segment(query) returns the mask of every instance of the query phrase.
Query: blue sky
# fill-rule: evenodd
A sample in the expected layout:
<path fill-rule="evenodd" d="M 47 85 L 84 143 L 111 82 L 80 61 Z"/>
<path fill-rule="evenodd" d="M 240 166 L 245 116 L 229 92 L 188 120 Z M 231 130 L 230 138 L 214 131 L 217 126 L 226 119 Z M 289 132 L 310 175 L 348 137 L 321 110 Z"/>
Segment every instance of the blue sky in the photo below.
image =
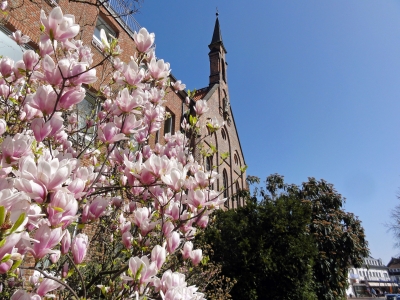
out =
<path fill-rule="evenodd" d="M 208 48 L 212 35 L 217 5 L 224 44 L 227 50 L 228 78 L 231 102 L 248 168 L 248 173 L 264 179 L 271 173 L 284 174 L 286 182 L 299 184 L 311 176 L 333 183 L 338 191 L 347 198 L 345 210 L 359 216 L 365 229 L 373 258 L 382 258 L 384 263 L 400 253 L 400 249 L 393 248 L 394 241 L 384 224 L 390 221 L 390 212 L 400 201 L 396 198 L 400 185 L 400 22 L 400 1 L 239 1 L 235 0 L 171 1 L 145 0 L 141 12 L 137 17 L 140 24 L 156 34 L 157 56 L 171 63 L 173 74 L 191 89 L 207 86 L 209 73 Z"/>

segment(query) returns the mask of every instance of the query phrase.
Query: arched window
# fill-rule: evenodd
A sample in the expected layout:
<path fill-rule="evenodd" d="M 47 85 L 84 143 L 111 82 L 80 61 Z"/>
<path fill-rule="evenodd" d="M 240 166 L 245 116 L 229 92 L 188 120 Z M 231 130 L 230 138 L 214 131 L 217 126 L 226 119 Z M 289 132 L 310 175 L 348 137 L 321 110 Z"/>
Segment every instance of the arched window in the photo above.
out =
<path fill-rule="evenodd" d="M 227 138 L 225 130 L 222 128 L 221 129 L 221 133 L 223 140 L 227 140 L 225 139 Z"/>
<path fill-rule="evenodd" d="M 225 63 L 224 59 L 221 60 L 222 68 L 222 73 L 223 81 L 226 82 L 226 76 Z"/>
<path fill-rule="evenodd" d="M 239 164 L 239 160 L 237 155 L 235 152 L 234 157 L 234 162 L 237 166 Z"/>
<path fill-rule="evenodd" d="M 223 191 L 224 198 L 229 198 L 229 192 L 228 188 L 229 188 L 228 180 L 228 176 L 226 171 L 224 168 L 223 173 L 223 185 L 224 193 Z M 225 203 L 225 206 L 229 207 L 229 201 L 228 199 Z"/>
<path fill-rule="evenodd" d="M 205 167 L 206 171 L 211 171 L 212 167 L 212 158 L 210 157 L 206 157 L 205 160 Z"/>
<path fill-rule="evenodd" d="M 240 207 L 242 205 L 241 200 L 240 196 L 239 198 L 240 187 L 239 182 L 236 182 L 236 192 L 237 206 Z"/>

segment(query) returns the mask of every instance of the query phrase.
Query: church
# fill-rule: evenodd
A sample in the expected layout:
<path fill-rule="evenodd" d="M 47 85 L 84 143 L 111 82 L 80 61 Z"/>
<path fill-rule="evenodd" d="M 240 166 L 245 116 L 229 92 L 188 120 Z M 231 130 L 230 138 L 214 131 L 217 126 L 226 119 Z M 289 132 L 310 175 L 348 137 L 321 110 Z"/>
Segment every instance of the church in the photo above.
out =
<path fill-rule="evenodd" d="M 175 92 L 170 88 L 165 98 L 166 111 L 170 117 L 166 119 L 159 133 L 150 139 L 150 144 L 164 143 L 164 135 L 180 130 L 182 121 L 190 112 L 195 102 L 201 100 L 206 101 L 209 109 L 202 117 L 203 125 L 207 119 L 217 119 L 219 124 L 223 124 L 220 130 L 210 135 L 205 126 L 197 138 L 203 146 L 193 145 L 193 150 L 196 160 L 209 170 L 212 168 L 222 176 L 214 184 L 213 189 L 223 191 L 224 197 L 229 199 L 225 203 L 225 208 L 235 208 L 244 205 L 243 199 L 234 196 L 242 189 L 247 189 L 246 178 L 246 173 L 241 171 L 246 165 L 230 101 L 226 59 L 227 51 L 223 42 L 220 25 L 217 12 L 214 29 L 209 46 L 209 58 L 210 70 L 208 86 L 197 89 L 195 93 L 190 95 L 190 105 L 186 104 L 187 93 L 183 91 Z M 9 56 L 15 60 L 21 59 L 23 50 L 8 37 L 13 31 L 20 30 L 32 39 L 26 47 L 32 49 L 38 49 L 38 44 L 40 37 L 40 11 L 44 10 L 47 15 L 53 7 L 59 6 L 65 14 L 71 14 L 75 16 L 75 22 L 80 24 L 81 30 L 78 36 L 87 45 L 91 45 L 94 56 L 94 64 L 104 59 L 101 49 L 100 30 L 103 29 L 108 34 L 118 38 L 121 48 L 125 50 L 119 58 L 123 61 L 129 61 L 134 54 L 131 49 L 135 49 L 133 38 L 133 32 L 139 30 L 140 26 L 131 14 L 123 14 L 127 11 L 126 2 L 110 0 L 106 2 L 94 0 L 75 2 L 67 0 L 44 0 L 40 2 L 21 0 L 10 1 L 6 13 L 0 17 L 0 55 Z M 87 87 L 87 95 L 83 106 L 88 109 L 94 109 L 99 101 L 96 97 L 96 92 L 100 87 L 101 81 L 91 87 Z M 110 69 L 105 68 L 99 71 L 106 77 Z M 176 80 L 172 74 L 169 79 L 173 84 Z M 210 149 L 217 149 L 216 153 L 211 153 Z M 221 153 L 230 153 L 222 158 Z M 207 156 L 201 155 L 208 152 Z"/>

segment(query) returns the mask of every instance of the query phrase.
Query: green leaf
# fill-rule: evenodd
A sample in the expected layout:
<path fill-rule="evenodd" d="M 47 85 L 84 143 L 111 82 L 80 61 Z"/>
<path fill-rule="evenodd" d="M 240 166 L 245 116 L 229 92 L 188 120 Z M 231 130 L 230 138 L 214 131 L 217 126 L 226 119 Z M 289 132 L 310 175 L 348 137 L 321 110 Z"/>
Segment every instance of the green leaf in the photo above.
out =
<path fill-rule="evenodd" d="M 69 269 L 69 270 L 67 274 L 67 278 L 73 275 L 74 273 L 74 268 L 73 268 Z"/>
<path fill-rule="evenodd" d="M 5 237 L 4 239 L 0 241 L 0 248 L 4 246 L 6 242 L 6 241 Z"/>
<path fill-rule="evenodd" d="M 223 152 L 225 153 L 221 153 L 221 159 L 223 160 L 227 159 L 230 155 L 229 152 Z"/>
<path fill-rule="evenodd" d="M 11 272 L 18 268 L 19 267 L 23 260 L 21 259 L 22 260 L 15 261 L 13 264 L 11 269 L 10 270 Z"/>
<path fill-rule="evenodd" d="M 63 211 L 64 213 L 64 209 L 63 209 L 59 207 L 52 207 L 53 209 L 57 211 L 62 213 Z"/>
<path fill-rule="evenodd" d="M 25 212 L 21 214 L 10 230 L 10 234 L 11 233 L 15 232 L 18 228 L 20 226 L 21 226 L 24 221 L 26 217 L 26 213 Z"/>
<path fill-rule="evenodd" d="M 248 166 L 246 165 L 245 165 L 241 167 L 240 168 L 241 173 L 243 173 L 247 170 Z"/>
<path fill-rule="evenodd" d="M 0 262 L 2 262 L 2 263 L 7 261 L 11 258 L 11 254 L 6 254 L 2 259 Z"/>
<path fill-rule="evenodd" d="M 191 115 L 189 117 L 189 124 L 193 126 L 194 125 L 197 123 L 197 118 Z"/>
<path fill-rule="evenodd" d="M 0 206 L 0 226 L 2 226 L 5 220 L 6 214 L 5 208 L 4 206 Z"/>

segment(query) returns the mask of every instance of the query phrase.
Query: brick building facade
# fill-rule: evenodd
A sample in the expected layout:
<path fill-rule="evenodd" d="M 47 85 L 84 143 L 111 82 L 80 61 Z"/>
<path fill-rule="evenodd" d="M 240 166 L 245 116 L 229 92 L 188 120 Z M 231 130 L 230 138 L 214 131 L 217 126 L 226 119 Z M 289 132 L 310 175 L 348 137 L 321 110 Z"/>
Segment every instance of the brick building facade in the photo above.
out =
<path fill-rule="evenodd" d="M 129 61 L 134 52 L 133 32 L 140 28 L 132 16 L 119 13 L 124 2 L 112 0 L 102 3 L 96 0 L 89 0 L 80 3 L 67 0 L 40 0 L 36 2 L 25 0 L 10 0 L 7 14 L 0 18 L 0 28 L 2 32 L 2 37 L 18 29 L 24 34 L 30 36 L 31 40 L 29 47 L 37 50 L 40 37 L 40 11 L 44 10 L 47 15 L 56 6 L 60 6 L 64 14 L 71 14 L 75 16 L 75 22 L 82 26 L 78 37 L 87 45 L 92 45 L 94 66 L 105 58 L 99 48 L 99 32 L 101 28 L 110 34 L 118 38 L 120 47 L 124 50 L 119 58 L 123 61 Z M 234 197 L 238 190 L 246 188 L 245 174 L 241 175 L 240 168 L 244 166 L 245 162 L 230 102 L 227 74 L 226 51 L 222 38 L 219 22 L 217 14 L 214 30 L 209 48 L 210 73 L 208 86 L 197 90 L 191 101 L 192 104 L 201 99 L 205 100 L 210 108 L 203 118 L 203 122 L 209 118 L 217 118 L 220 123 L 224 122 L 223 128 L 219 131 L 204 139 L 205 148 L 214 145 L 220 152 L 208 158 L 202 158 L 199 154 L 199 148 L 194 149 L 195 157 L 207 168 L 213 167 L 222 177 L 215 183 L 214 190 L 221 190 L 225 188 L 225 197 L 230 198 L 224 206 L 231 208 L 244 205 L 243 201 Z M 178 131 L 183 117 L 191 109 L 184 103 L 188 93 L 184 91 L 176 93 L 170 88 L 165 98 L 166 111 L 172 116 L 164 122 L 159 134 L 152 137 L 150 143 L 158 142 L 163 143 L 165 133 Z M 110 62 L 106 62 L 105 66 L 97 70 L 97 74 L 105 80 L 110 74 Z M 87 105 L 91 105 L 96 90 L 101 84 L 101 80 L 88 90 Z M 0 54 L 2 54 L 2 46 L 7 47 L 14 42 L 10 39 L 0 38 Z M 221 160 L 220 153 L 228 152 L 230 154 L 227 159 Z M 202 137 L 208 135 L 207 129 L 203 128 Z M 171 74 L 171 82 L 177 81 Z"/>

